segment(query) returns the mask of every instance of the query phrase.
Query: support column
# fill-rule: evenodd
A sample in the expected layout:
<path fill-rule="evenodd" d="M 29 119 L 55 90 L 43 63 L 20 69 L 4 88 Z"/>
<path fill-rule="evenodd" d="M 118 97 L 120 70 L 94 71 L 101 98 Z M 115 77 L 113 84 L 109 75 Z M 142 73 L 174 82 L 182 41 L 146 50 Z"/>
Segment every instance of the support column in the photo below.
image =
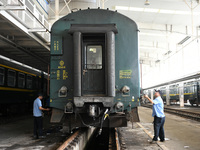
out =
<path fill-rule="evenodd" d="M 59 0 L 55 0 L 55 19 L 58 20 L 59 18 Z"/>
<path fill-rule="evenodd" d="M 154 99 L 153 88 L 151 91 L 151 99 L 153 100 Z"/>
<path fill-rule="evenodd" d="M 168 84 L 166 87 L 166 105 L 169 106 L 170 104 L 170 92 Z"/>
<path fill-rule="evenodd" d="M 81 95 L 81 32 L 74 32 L 73 36 L 74 52 L 74 96 L 76 97 L 80 97 Z"/>
<path fill-rule="evenodd" d="M 102 9 L 104 9 L 105 1 L 106 0 L 101 0 L 102 2 Z"/>
<path fill-rule="evenodd" d="M 106 63 L 107 67 L 106 67 L 107 69 L 107 92 L 108 96 L 115 97 L 115 36 L 114 32 L 111 31 L 106 33 L 106 50 L 107 56 L 106 54 L 107 60 L 107 65 Z"/>
<path fill-rule="evenodd" d="M 180 107 L 184 107 L 184 83 L 180 83 L 179 86 L 179 97 Z"/>

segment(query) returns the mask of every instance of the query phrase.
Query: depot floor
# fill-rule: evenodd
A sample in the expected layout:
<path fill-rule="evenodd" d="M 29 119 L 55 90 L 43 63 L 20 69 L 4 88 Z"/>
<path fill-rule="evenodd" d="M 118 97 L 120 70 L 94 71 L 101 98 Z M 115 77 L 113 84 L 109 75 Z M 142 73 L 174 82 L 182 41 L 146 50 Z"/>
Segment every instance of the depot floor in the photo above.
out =
<path fill-rule="evenodd" d="M 139 107 L 138 109 L 139 111 L 140 121 L 139 123 L 135 123 L 132 125 L 129 121 L 128 126 L 129 127 L 119 128 L 119 131 L 127 149 L 128 150 L 163 150 L 161 149 L 168 150 L 200 150 L 200 122 L 188 119 L 183 118 L 178 116 L 166 113 L 165 132 L 166 136 L 166 140 L 164 143 L 158 142 L 158 145 L 149 143 L 153 136 L 153 117 L 151 117 L 152 109 L 144 107 Z M 50 128 L 50 133 L 45 140 L 35 140 L 32 138 L 33 132 L 32 134 L 33 124 L 33 119 L 30 115 L 30 117 L 25 119 L 16 121 L 2 125 L 0 125 L 0 150 L 30 150 L 34 149 L 41 150 L 51 150 L 56 149 L 57 146 L 63 142 L 64 138 L 61 132 L 59 127 L 52 126 L 49 122 L 49 117 L 45 117 L 44 124 L 44 128 Z"/>
<path fill-rule="evenodd" d="M 33 136 L 33 118 L 30 114 L 30 117 L 26 117 L 26 118 L 11 122 L 12 123 L 1 124 L 0 127 L 0 150 L 34 150 L 32 149 L 39 150 L 54 150 L 62 143 L 65 138 L 60 131 L 60 127 L 58 126 L 53 125 L 49 124 L 50 116 L 46 116 L 43 120 L 43 125 L 45 133 L 45 136 L 47 132 L 48 133 L 46 137 L 46 139 L 34 139 Z"/>
<path fill-rule="evenodd" d="M 196 150 L 200 150 L 200 122 L 184 118 L 174 115 L 166 113 L 165 112 L 166 118 L 166 120 L 164 128 L 165 128 L 165 132 L 166 142 L 163 143 L 159 142 L 159 143 L 163 144 L 166 149 L 173 150 L 181 150 L 185 149 Z M 145 130 L 152 136 L 154 135 L 152 121 L 153 123 L 153 117 L 151 117 L 152 110 L 150 108 L 140 107 L 139 108 L 140 123 L 144 129 Z"/>

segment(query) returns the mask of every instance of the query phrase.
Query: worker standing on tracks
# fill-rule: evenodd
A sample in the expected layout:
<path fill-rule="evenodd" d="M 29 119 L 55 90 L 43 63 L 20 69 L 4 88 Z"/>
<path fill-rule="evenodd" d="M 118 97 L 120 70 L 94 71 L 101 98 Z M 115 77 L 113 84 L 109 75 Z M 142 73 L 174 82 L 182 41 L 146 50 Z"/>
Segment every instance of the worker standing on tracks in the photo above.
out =
<path fill-rule="evenodd" d="M 34 138 L 45 138 L 45 136 L 43 136 L 43 132 L 42 130 L 43 126 L 42 113 L 42 109 L 43 111 L 47 111 L 51 110 L 48 108 L 44 108 L 42 107 L 42 103 L 41 101 L 43 98 L 43 96 L 40 92 L 38 95 L 38 98 L 34 100 L 33 107 L 34 124 Z"/>
<path fill-rule="evenodd" d="M 153 105 L 153 111 L 152 115 L 154 118 L 154 136 L 152 141 L 151 142 L 152 144 L 157 143 L 158 137 L 159 137 L 161 142 L 164 142 L 165 141 L 164 126 L 165 120 L 164 109 L 164 105 L 163 101 L 161 97 L 161 91 L 159 90 L 155 90 L 155 98 L 156 99 L 152 100 L 146 95 L 144 97 L 148 99 Z"/>

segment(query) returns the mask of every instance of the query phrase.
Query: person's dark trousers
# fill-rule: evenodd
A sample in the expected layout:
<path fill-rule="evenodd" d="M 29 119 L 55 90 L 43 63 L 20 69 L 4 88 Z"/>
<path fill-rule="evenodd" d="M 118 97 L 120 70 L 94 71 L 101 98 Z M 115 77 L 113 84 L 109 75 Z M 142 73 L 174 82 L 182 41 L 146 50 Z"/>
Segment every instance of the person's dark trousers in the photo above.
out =
<path fill-rule="evenodd" d="M 165 117 L 161 118 L 160 118 L 156 116 L 154 116 L 154 136 L 153 140 L 156 141 L 157 141 L 159 136 L 160 140 L 160 141 L 164 141 L 165 139 L 164 129 Z"/>
<path fill-rule="evenodd" d="M 34 135 L 35 137 L 42 136 L 43 136 L 42 127 L 43 127 L 43 123 L 42 116 L 40 117 L 34 117 Z"/>

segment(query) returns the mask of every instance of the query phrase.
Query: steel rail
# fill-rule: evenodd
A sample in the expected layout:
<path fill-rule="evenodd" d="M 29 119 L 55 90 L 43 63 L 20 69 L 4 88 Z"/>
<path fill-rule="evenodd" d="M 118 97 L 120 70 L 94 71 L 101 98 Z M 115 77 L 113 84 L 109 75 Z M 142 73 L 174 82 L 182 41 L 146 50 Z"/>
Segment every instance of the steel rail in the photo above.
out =
<path fill-rule="evenodd" d="M 57 150 L 63 150 L 67 149 L 68 150 L 68 149 L 72 150 L 76 150 L 77 148 L 81 150 L 81 149 L 85 149 L 85 148 L 87 144 L 89 140 L 90 142 L 90 139 L 95 131 L 96 128 L 92 127 L 85 129 L 80 129 L 78 130 L 68 138 L 67 139 Z"/>
<path fill-rule="evenodd" d="M 200 121 L 200 113 L 186 111 L 177 109 L 167 108 L 165 106 L 164 111 L 166 112 L 180 116 L 186 118 L 192 119 L 193 120 Z M 152 106 L 150 105 L 142 105 L 143 107 L 152 108 Z"/>

